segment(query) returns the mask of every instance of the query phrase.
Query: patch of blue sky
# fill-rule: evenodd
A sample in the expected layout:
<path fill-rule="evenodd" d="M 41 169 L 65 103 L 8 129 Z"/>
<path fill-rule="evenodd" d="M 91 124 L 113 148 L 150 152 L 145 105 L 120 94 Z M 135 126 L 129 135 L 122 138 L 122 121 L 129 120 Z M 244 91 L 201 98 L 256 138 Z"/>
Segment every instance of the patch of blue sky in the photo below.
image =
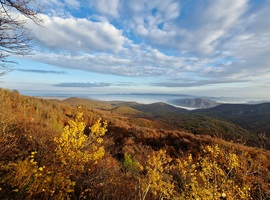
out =
<path fill-rule="evenodd" d="M 176 24 L 183 29 L 194 30 L 198 28 L 198 23 L 199 19 L 195 17 L 201 13 L 200 9 L 197 7 L 201 7 L 201 2 L 204 2 L 202 1 L 198 2 L 198 1 L 187 0 L 183 0 L 180 5 L 181 9 L 180 10 L 180 14 L 176 20 Z"/>
<path fill-rule="evenodd" d="M 158 12 L 157 8 L 153 8 L 151 11 L 151 15 L 154 16 L 155 16 L 159 13 Z"/>
<path fill-rule="evenodd" d="M 98 19 L 90 16 L 92 16 L 96 14 L 94 10 L 90 8 L 85 6 L 81 6 L 80 9 L 68 9 L 68 10 L 72 15 L 73 16 L 77 18 L 85 18 L 89 19 L 90 18 L 92 22 L 93 21 L 97 21 L 96 22 L 100 20 L 96 20 Z"/>

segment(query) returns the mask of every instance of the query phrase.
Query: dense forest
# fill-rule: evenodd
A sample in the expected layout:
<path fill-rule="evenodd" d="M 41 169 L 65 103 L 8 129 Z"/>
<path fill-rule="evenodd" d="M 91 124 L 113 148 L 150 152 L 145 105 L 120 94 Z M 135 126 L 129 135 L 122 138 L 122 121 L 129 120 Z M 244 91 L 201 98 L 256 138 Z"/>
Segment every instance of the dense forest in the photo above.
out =
<path fill-rule="evenodd" d="M 117 199 L 121 200 L 136 199 L 140 200 L 173 199 L 270 199 L 270 154 L 266 135 L 253 134 L 252 129 L 246 129 L 227 120 L 223 120 L 210 114 L 206 116 L 199 113 L 190 114 L 183 110 L 178 110 L 174 107 L 160 103 L 149 106 L 138 104 L 134 102 L 105 102 L 74 98 L 63 100 L 49 100 L 21 95 L 20 92 L 0 89 L 0 199 Z"/>

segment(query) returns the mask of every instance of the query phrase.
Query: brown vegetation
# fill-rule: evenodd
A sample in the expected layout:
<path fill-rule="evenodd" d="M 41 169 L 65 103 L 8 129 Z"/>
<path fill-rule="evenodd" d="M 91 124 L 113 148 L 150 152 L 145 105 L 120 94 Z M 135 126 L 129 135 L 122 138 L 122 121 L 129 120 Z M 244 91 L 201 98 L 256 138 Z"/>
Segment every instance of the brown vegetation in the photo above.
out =
<path fill-rule="evenodd" d="M 259 148 L 250 147 L 240 143 L 234 143 L 209 135 L 198 135 L 167 127 L 158 126 L 156 119 L 146 118 L 137 118 L 133 124 L 132 118 L 141 113 L 132 110 L 131 115 L 127 115 L 128 109 L 116 109 L 112 111 L 112 107 L 108 106 L 103 109 L 73 106 L 66 101 L 46 100 L 24 96 L 15 91 L 0 89 L 0 199 L 7 199 L 146 199 L 264 199 L 270 199 L 270 152 Z"/>

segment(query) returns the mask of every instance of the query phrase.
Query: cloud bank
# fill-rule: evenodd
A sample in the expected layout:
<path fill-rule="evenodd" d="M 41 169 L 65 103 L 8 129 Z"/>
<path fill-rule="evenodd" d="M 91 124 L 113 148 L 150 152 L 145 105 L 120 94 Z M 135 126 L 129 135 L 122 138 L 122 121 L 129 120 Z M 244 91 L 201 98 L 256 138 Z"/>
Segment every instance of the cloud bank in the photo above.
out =
<path fill-rule="evenodd" d="M 198 86 L 224 83 L 253 82 L 259 79 L 261 83 L 266 83 L 270 76 L 270 19 L 270 1 L 226 0 L 215 1 L 211 0 L 200 1 L 174 0 L 162 1 L 134 0 L 126 1 L 114 0 L 110 1 L 98 0 L 81 2 L 76 0 L 50 0 L 45 3 L 48 12 L 40 16 L 44 19 L 44 27 L 39 27 L 29 22 L 35 42 L 39 45 L 36 52 L 30 59 L 66 69 L 76 69 L 104 74 L 109 74 L 127 77 L 156 77 L 161 79 L 151 84 L 158 86 L 176 87 Z M 79 84 L 82 87 L 91 86 L 91 83 Z M 84 10 L 83 13 L 77 10 Z"/>
<path fill-rule="evenodd" d="M 46 74 L 64 74 L 62 75 L 69 74 L 65 71 L 61 70 L 62 71 L 50 70 L 46 70 L 30 69 L 16 69 L 16 71 L 31 73 L 35 73 Z"/>
<path fill-rule="evenodd" d="M 93 88 L 102 87 L 119 86 L 129 86 L 132 84 L 128 83 L 122 83 L 124 82 L 117 83 L 113 83 L 97 82 L 66 82 L 62 83 L 55 84 L 52 86 L 59 87 L 68 87 L 72 88 L 70 87 L 77 88 Z"/>

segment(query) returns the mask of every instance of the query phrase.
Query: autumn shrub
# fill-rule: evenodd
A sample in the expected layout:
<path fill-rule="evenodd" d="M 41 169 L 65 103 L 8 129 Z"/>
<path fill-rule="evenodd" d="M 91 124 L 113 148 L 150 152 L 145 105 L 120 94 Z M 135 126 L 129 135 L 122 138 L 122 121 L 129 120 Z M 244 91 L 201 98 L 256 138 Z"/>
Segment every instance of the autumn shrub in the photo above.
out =
<path fill-rule="evenodd" d="M 50 198 L 57 199 L 70 199 L 74 198 L 75 193 L 85 196 L 87 192 L 91 193 L 90 185 L 84 185 L 83 182 L 90 178 L 85 176 L 85 174 L 89 174 L 92 169 L 105 154 L 102 137 L 107 130 L 106 127 L 106 122 L 103 123 L 99 120 L 91 126 L 91 133 L 88 137 L 84 133 L 85 125 L 83 117 L 83 113 L 79 110 L 74 119 L 69 121 L 67 126 L 63 130 L 62 134 L 54 139 L 55 145 L 55 150 L 51 152 L 54 156 L 48 155 L 42 155 L 46 157 L 39 162 L 36 162 L 39 160 L 35 155 L 40 153 L 34 151 L 25 158 L 18 159 L 17 161 L 8 163 L 8 164 L 2 167 L 1 171 L 6 173 L 6 175 L 0 184 L 5 186 L 10 198 L 11 197 L 22 199 L 46 199 Z M 47 160 L 46 158 L 49 158 L 53 160 Z M 83 188 L 79 186 L 83 184 Z M 75 185 L 77 190 L 75 192 Z"/>
<path fill-rule="evenodd" d="M 141 177 L 139 180 L 140 195 L 140 199 L 144 200 L 145 199 L 149 199 L 149 195 L 152 199 L 162 199 L 164 198 L 169 199 L 173 197 L 174 189 L 174 184 L 172 178 L 172 177 L 169 172 L 171 171 L 172 167 L 171 163 L 172 159 L 167 155 L 165 150 L 158 150 L 160 151 L 156 152 L 151 156 L 149 154 L 146 164 L 144 168 L 140 168 L 144 171 L 145 176 Z"/>
<path fill-rule="evenodd" d="M 228 153 L 219 148 L 219 146 L 216 145 L 212 146 L 207 146 L 203 147 L 201 155 L 197 158 L 193 157 L 190 153 L 185 159 L 181 158 L 176 160 L 177 162 L 176 166 L 177 176 L 178 192 L 180 196 L 180 199 L 243 199 L 251 199 L 250 192 L 250 185 L 245 179 L 246 174 L 242 167 L 244 161 L 241 161 L 237 155 L 233 153 Z"/>
<path fill-rule="evenodd" d="M 138 173 L 139 168 L 141 167 L 139 163 L 140 162 L 138 162 L 131 157 L 131 155 L 126 152 L 125 151 L 124 156 L 122 163 L 123 167 L 125 173 L 130 173 L 134 175 L 137 175 Z"/>

